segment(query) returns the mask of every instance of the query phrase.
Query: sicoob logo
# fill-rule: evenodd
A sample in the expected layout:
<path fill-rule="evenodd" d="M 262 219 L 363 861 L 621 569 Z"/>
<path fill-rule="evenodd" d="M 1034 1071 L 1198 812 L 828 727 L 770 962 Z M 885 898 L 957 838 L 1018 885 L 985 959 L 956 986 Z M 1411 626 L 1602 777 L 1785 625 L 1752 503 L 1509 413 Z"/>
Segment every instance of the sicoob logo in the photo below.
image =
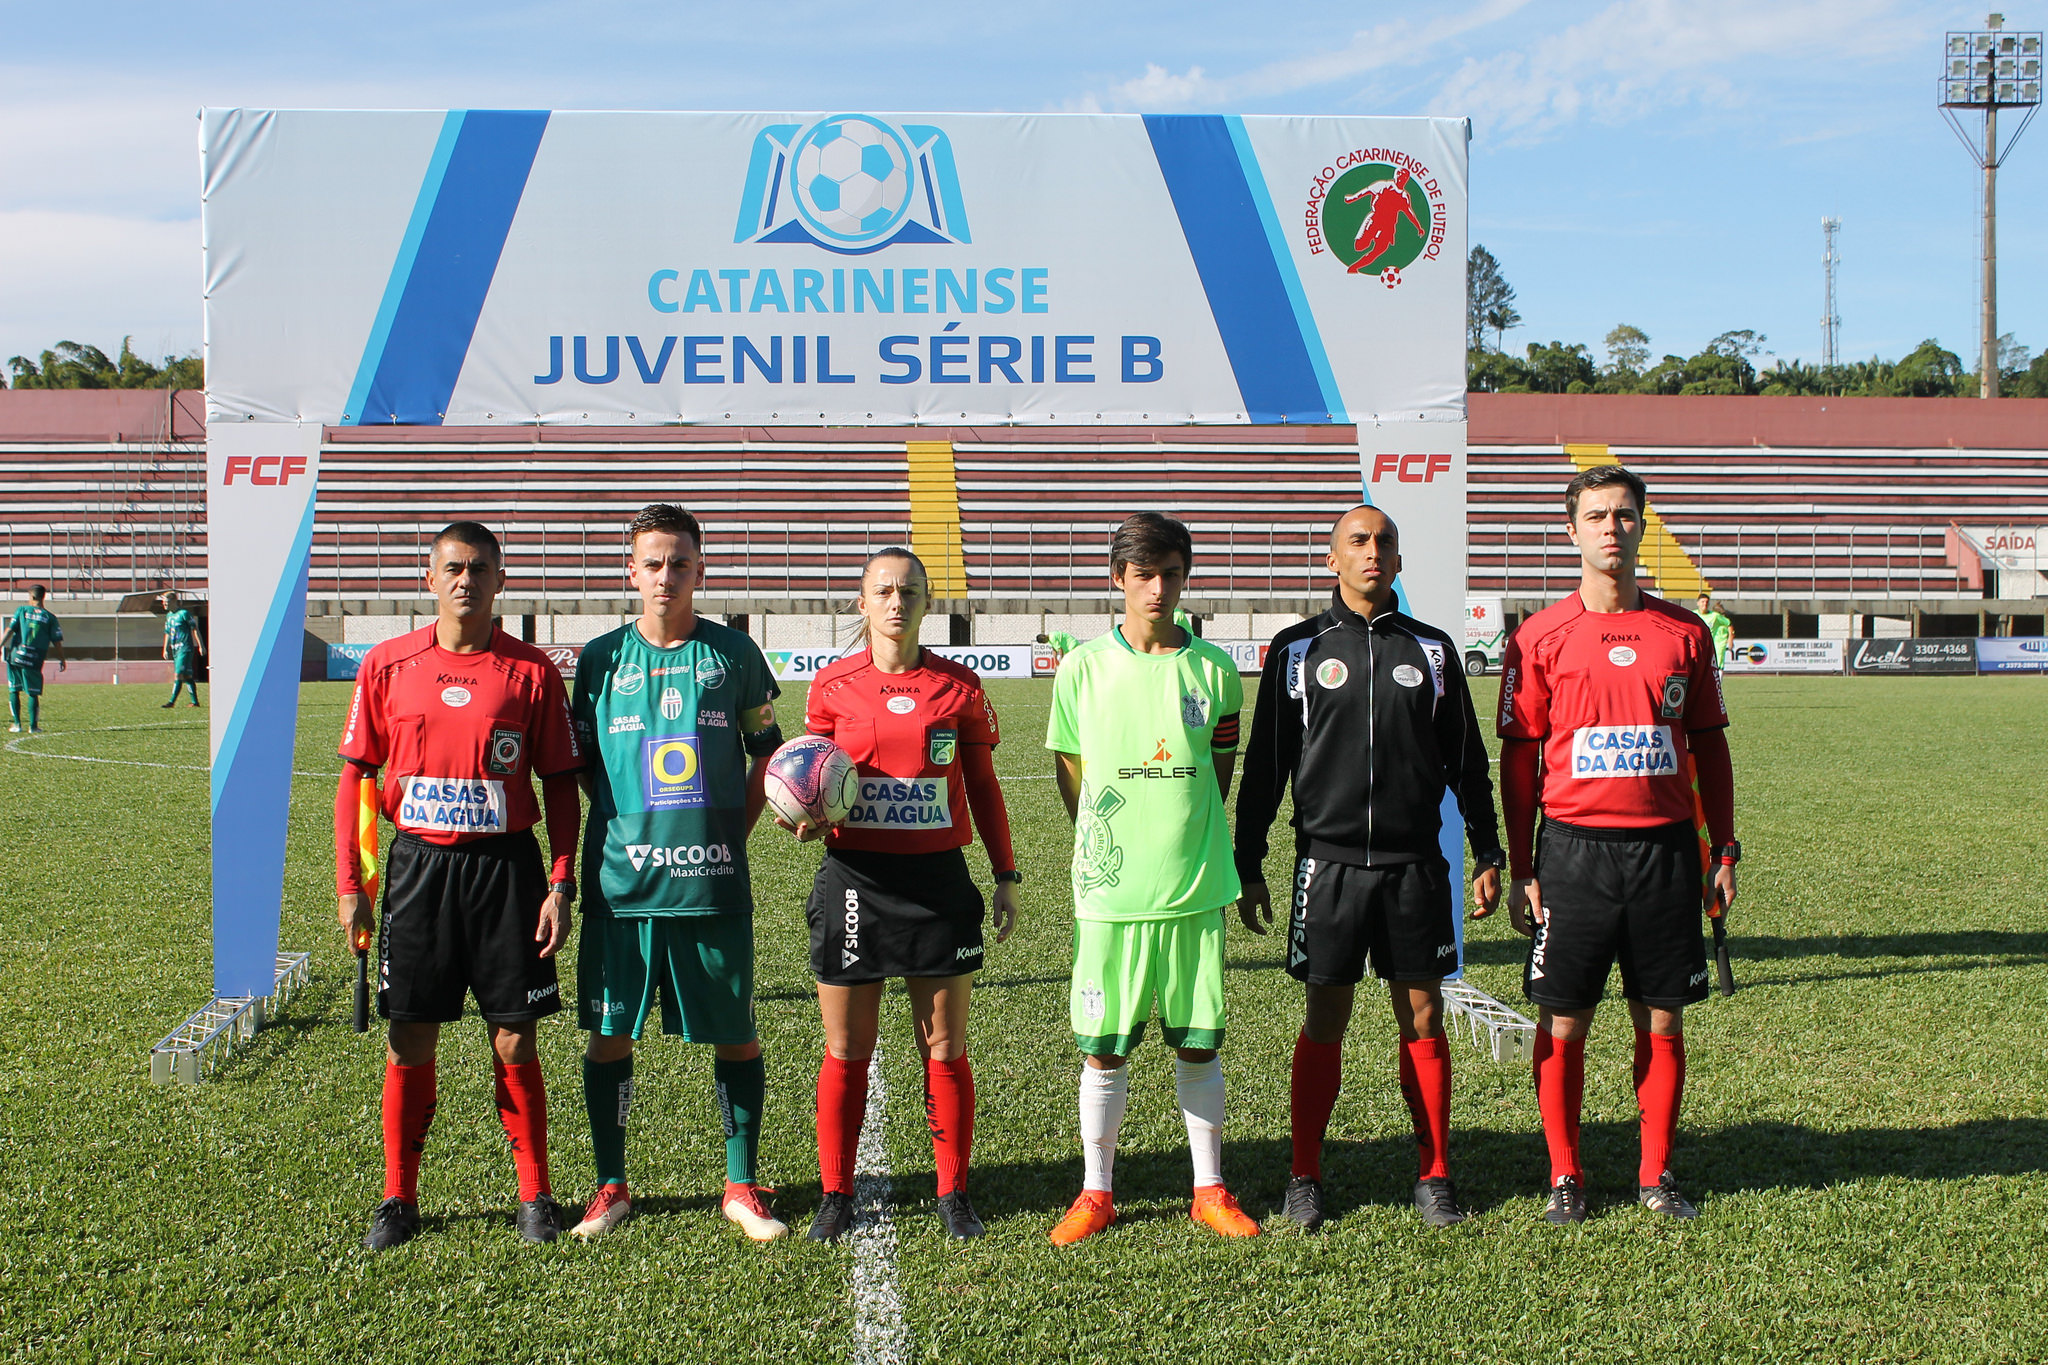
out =
<path fill-rule="evenodd" d="M 691 734 L 647 739 L 644 746 L 644 770 L 647 807 L 653 809 L 704 806 L 706 799 L 698 735 Z"/>
<path fill-rule="evenodd" d="M 1303 226 L 1311 255 L 1333 255 L 1350 273 L 1377 276 L 1389 290 L 1400 285 L 1402 270 L 1419 260 L 1435 260 L 1441 255 L 1447 234 L 1448 214 L 1440 184 L 1427 166 L 1405 152 L 1380 147 L 1348 150 L 1317 173 L 1307 196 Z"/>
<path fill-rule="evenodd" d="M 962 244 L 971 241 L 949 138 L 937 127 L 919 124 L 893 125 L 866 114 L 842 113 L 808 125 L 775 125 L 760 131 L 755 140 L 734 239 L 735 243 L 809 243 L 843 255 L 866 254 L 897 243 Z"/>

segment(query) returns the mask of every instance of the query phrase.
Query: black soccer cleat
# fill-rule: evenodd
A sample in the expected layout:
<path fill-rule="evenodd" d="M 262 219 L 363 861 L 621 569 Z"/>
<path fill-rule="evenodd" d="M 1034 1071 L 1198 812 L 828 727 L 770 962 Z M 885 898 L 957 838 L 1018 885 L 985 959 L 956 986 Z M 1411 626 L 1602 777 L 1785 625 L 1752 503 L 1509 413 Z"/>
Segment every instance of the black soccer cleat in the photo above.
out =
<path fill-rule="evenodd" d="M 380 1252 L 408 1241 L 418 1234 L 421 1228 L 421 1220 L 416 1206 L 395 1196 L 382 1201 L 374 1216 L 372 1224 L 364 1240 L 365 1247 L 373 1252 Z"/>
<path fill-rule="evenodd" d="M 1449 1177 L 1436 1177 L 1417 1181 L 1413 1193 L 1414 1204 L 1425 1225 L 1438 1228 L 1453 1226 L 1464 1221 L 1467 1215 L 1457 1204 L 1454 1187 Z"/>
<path fill-rule="evenodd" d="M 1658 1185 L 1639 1186 L 1638 1196 L 1640 1204 L 1647 1209 L 1675 1220 L 1690 1220 L 1698 1217 L 1698 1211 L 1679 1191 L 1670 1172 L 1662 1172 Z"/>
<path fill-rule="evenodd" d="M 1581 1223 L 1588 1218 L 1588 1207 L 1585 1195 L 1577 1179 L 1568 1175 L 1558 1180 L 1551 1191 L 1544 1215 L 1548 1222 L 1559 1225 Z"/>
<path fill-rule="evenodd" d="M 853 1218 L 852 1195 L 843 1192 L 826 1191 L 807 1235 L 811 1241 L 834 1244 L 851 1229 Z"/>
<path fill-rule="evenodd" d="M 985 1226 L 971 1205 L 964 1189 L 938 1196 L 938 1213 L 949 1236 L 956 1239 L 970 1239 L 985 1236 Z"/>
<path fill-rule="evenodd" d="M 1283 1215 L 1305 1232 L 1315 1231 L 1325 1223 L 1323 1193 L 1318 1179 L 1306 1176 L 1291 1176 L 1286 1188 L 1283 1203 Z"/>
<path fill-rule="evenodd" d="M 547 1243 L 556 1240 L 564 1226 L 564 1213 L 560 1205 L 548 1194 L 542 1194 L 531 1200 L 520 1203 L 516 1221 L 518 1232 L 525 1241 L 531 1243 Z"/>

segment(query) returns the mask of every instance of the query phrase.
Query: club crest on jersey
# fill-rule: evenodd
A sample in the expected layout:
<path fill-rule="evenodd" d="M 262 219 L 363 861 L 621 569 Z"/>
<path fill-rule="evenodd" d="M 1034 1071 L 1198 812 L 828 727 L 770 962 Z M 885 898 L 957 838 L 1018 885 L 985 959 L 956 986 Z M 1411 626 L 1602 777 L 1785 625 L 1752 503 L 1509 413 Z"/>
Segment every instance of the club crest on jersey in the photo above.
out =
<path fill-rule="evenodd" d="M 1668 675 L 1662 686 L 1659 715 L 1666 719 L 1676 719 L 1683 716 L 1689 684 L 1688 676 L 1681 674 Z"/>
<path fill-rule="evenodd" d="M 891 696 L 886 703 L 887 709 L 894 714 L 901 715 L 910 714 L 916 707 L 916 699 L 907 695 Z"/>
<path fill-rule="evenodd" d="M 1608 658 L 1611 664 L 1620 667 L 1625 667 L 1633 665 L 1637 658 L 1637 651 L 1628 645 L 1616 645 L 1608 651 Z"/>
<path fill-rule="evenodd" d="M 1209 699 L 1201 694 L 1193 693 L 1183 693 L 1181 699 L 1181 714 L 1184 725 L 1191 729 L 1204 729 L 1208 724 Z"/>
<path fill-rule="evenodd" d="M 488 759 L 490 771 L 509 776 L 517 771 L 523 747 L 523 735 L 519 730 L 505 729 L 493 729 L 491 737 Z"/>
<path fill-rule="evenodd" d="M 1396 666 L 1391 672 L 1392 679 L 1402 686 L 1408 688 L 1418 687 L 1424 679 L 1420 669 L 1408 664 L 1402 664 Z"/>
<path fill-rule="evenodd" d="M 679 689 L 672 686 L 664 689 L 659 700 L 659 709 L 663 719 L 674 720 L 681 716 L 684 706 L 682 695 Z"/>
<path fill-rule="evenodd" d="M 695 668 L 695 679 L 699 687 L 705 689 L 714 689 L 722 685 L 726 680 L 727 672 L 723 661 L 715 657 L 699 660 Z"/>
<path fill-rule="evenodd" d="M 637 663 L 628 662 L 620 666 L 613 675 L 611 685 L 615 694 L 622 696 L 636 696 L 644 687 L 646 680 L 644 669 Z"/>
<path fill-rule="evenodd" d="M 646 803 L 649 810 L 685 807 L 700 807 L 706 805 L 706 787 L 703 775 L 699 737 L 695 734 L 650 738 L 644 742 L 644 771 Z"/>
<path fill-rule="evenodd" d="M 957 729 L 935 729 L 929 733 L 928 748 L 929 762 L 931 766 L 945 767 L 953 764 L 957 751 Z"/>
<path fill-rule="evenodd" d="M 1327 690 L 1335 690 L 1344 686 L 1348 680 L 1348 668 L 1342 660 L 1333 658 L 1325 660 L 1316 667 L 1315 676 L 1318 683 Z"/>
<path fill-rule="evenodd" d="M 449 686 L 442 691 L 441 699 L 444 704 L 453 708 L 460 708 L 469 704 L 472 699 L 472 694 L 467 688 L 459 686 Z"/>

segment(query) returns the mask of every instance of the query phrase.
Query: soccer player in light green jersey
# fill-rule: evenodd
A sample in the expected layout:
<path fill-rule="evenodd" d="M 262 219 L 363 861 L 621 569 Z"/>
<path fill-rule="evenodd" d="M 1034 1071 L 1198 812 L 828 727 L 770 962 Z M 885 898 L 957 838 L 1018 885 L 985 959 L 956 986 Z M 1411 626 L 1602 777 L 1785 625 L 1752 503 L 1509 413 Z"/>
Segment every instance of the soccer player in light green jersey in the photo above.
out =
<path fill-rule="evenodd" d="M 1063 659 L 1081 644 L 1077 637 L 1066 631 L 1054 631 L 1040 634 L 1036 637 L 1036 642 L 1047 644 Z"/>
<path fill-rule="evenodd" d="M 28 697 L 28 727 L 31 733 L 40 733 L 39 718 L 40 697 L 43 689 L 42 664 L 54 647 L 60 672 L 67 669 L 62 647 L 63 633 L 57 617 L 43 606 L 47 589 L 41 584 L 30 587 L 31 602 L 16 609 L 0 636 L 0 654 L 4 654 L 8 678 L 11 733 L 22 732 L 21 698 Z"/>
<path fill-rule="evenodd" d="M 1710 594 L 1702 592 L 1697 601 L 1697 613 L 1706 623 L 1710 631 L 1715 652 L 1714 664 L 1717 669 L 1721 668 L 1728 659 L 1734 633 L 1731 619 L 1717 609 Z"/>
<path fill-rule="evenodd" d="M 174 591 L 166 591 L 157 599 L 165 612 L 163 658 L 173 664 L 174 684 L 170 699 L 159 709 L 173 709 L 182 688 L 190 686 L 191 706 L 196 707 L 200 705 L 196 682 L 198 663 L 205 655 L 205 646 L 199 630 L 197 615 L 181 605 L 179 595 Z"/>
<path fill-rule="evenodd" d="M 1260 1227 L 1240 1210 L 1221 1180 L 1224 1081 L 1218 1052 L 1224 1040 L 1224 910 L 1240 893 L 1225 810 L 1238 741 L 1243 686 L 1234 660 L 1172 621 L 1193 558 L 1185 525 L 1155 512 L 1128 517 L 1111 542 L 1111 578 L 1126 604 L 1121 624 L 1070 653 L 1058 673 L 1046 744 L 1054 753 L 1060 794 L 1076 826 L 1072 875 L 1076 920 L 1069 1017 L 1084 1062 L 1078 1090 L 1085 1188 L 1052 1233 L 1054 1244 L 1071 1245 L 1115 1221 L 1111 1181 L 1117 1137 L 1128 1099 L 1128 1062 L 1158 1001 L 1162 1037 L 1177 1052 L 1176 1085 L 1194 1165 L 1193 1219 L 1226 1236 L 1256 1236 Z"/>
<path fill-rule="evenodd" d="M 693 596 L 705 581 L 701 533 L 695 518 L 678 507 L 655 503 L 629 525 L 629 578 L 643 600 L 643 616 L 583 648 L 570 707 L 593 762 L 585 777 L 590 802 L 582 878 L 587 906 L 579 948 L 579 1022 L 589 1034 L 583 1081 L 600 1188 L 573 1233 L 586 1238 L 608 1232 L 631 1215 L 625 1167 L 626 1122 L 633 1094 L 633 1051 L 659 996 L 664 1033 L 713 1046 L 715 1084 L 726 1135 L 727 1178 L 721 1211 L 756 1241 L 774 1240 L 788 1230 L 769 1208 L 756 1168 L 765 1078 L 753 1004 L 753 908 L 745 843 L 763 808 L 766 762 L 781 742 L 772 703 L 779 690 L 760 648 L 745 634 L 696 615 Z"/>

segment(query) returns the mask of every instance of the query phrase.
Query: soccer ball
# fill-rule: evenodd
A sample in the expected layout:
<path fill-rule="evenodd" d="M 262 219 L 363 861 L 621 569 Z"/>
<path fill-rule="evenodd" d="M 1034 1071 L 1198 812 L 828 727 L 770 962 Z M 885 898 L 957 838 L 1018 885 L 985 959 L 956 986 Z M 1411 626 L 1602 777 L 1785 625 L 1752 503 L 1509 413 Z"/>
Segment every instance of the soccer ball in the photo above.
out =
<path fill-rule="evenodd" d="M 844 820 L 858 799 L 858 773 L 851 758 L 827 737 L 805 735 L 782 745 L 769 760 L 765 783 L 767 805 L 791 827 L 808 820 L 812 825 L 833 825 Z"/>
<path fill-rule="evenodd" d="M 889 126 L 863 115 L 840 115 L 817 124 L 805 135 L 795 157 L 792 181 L 799 207 L 814 228 L 841 240 L 863 240 L 878 236 L 894 225 L 907 207 L 910 184 L 907 147 Z"/>
<path fill-rule="evenodd" d="M 1401 282 L 1401 275 L 1398 267 L 1388 267 L 1381 272 L 1381 279 L 1386 288 L 1393 289 Z"/>

